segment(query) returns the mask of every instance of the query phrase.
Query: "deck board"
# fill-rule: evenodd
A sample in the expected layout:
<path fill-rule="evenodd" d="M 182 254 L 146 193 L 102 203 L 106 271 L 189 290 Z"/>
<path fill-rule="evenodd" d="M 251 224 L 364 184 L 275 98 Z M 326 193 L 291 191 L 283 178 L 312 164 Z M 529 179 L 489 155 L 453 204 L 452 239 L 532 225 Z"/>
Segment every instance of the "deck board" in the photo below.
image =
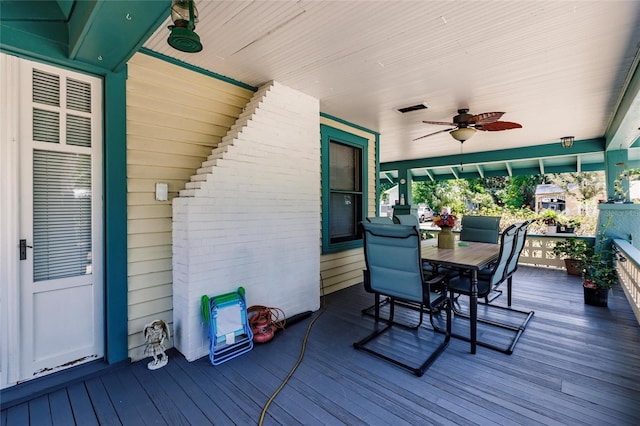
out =
<path fill-rule="evenodd" d="M 2 411 L 6 411 L 6 415 L 7 425 L 29 425 L 29 413 L 28 404 L 29 403 L 25 402 L 9 408 Z"/>
<path fill-rule="evenodd" d="M 192 424 L 205 424 L 204 416 L 198 417 L 194 417 L 189 421 L 181 411 L 177 401 L 165 392 L 165 388 L 174 388 L 176 385 L 169 382 L 162 374 L 154 375 L 145 366 L 138 362 L 132 370 L 135 377 L 140 384 L 142 390 L 157 409 L 164 420 L 170 425 L 180 426 Z M 190 412 L 197 413 L 196 411 L 188 410 Z"/>
<path fill-rule="evenodd" d="M 201 394 L 207 397 L 207 403 L 211 412 L 206 416 L 210 419 L 214 417 L 213 424 L 230 424 L 233 422 L 240 424 L 247 424 L 252 422 L 252 418 L 245 412 L 234 397 L 233 393 L 228 391 L 229 388 L 233 388 L 233 384 L 230 383 L 213 368 L 209 368 L 208 359 L 205 357 L 191 363 L 187 363 L 182 357 L 176 356 L 174 360 L 170 360 L 170 362 L 178 365 L 182 370 L 182 374 L 186 374 L 198 387 L 192 391 L 196 394 Z M 193 393 L 190 397 L 194 398 Z"/>
<path fill-rule="evenodd" d="M 94 378 L 84 382 L 84 386 L 77 386 L 75 399 L 80 399 L 77 403 L 73 404 L 74 408 L 74 414 L 86 406 L 79 401 L 83 401 L 84 396 L 83 391 L 88 392 L 87 397 L 88 399 L 90 394 L 90 403 L 95 413 L 95 420 L 101 425 L 117 426 L 121 424 L 112 402 L 100 378 Z M 82 417 L 83 421 L 89 421 L 92 413 L 82 412 Z M 71 389 L 68 391 L 71 393 Z"/>
<path fill-rule="evenodd" d="M 33 399 L 28 403 L 29 407 L 29 419 L 32 423 L 44 426 L 52 425 L 51 408 L 50 409 L 49 399 L 48 395 L 44 395 L 37 398 Z"/>
<path fill-rule="evenodd" d="M 60 389 L 49 394 L 49 398 L 52 420 L 53 425 L 63 425 L 72 424 L 75 422 L 67 391 L 66 389 Z"/>
<path fill-rule="evenodd" d="M 213 424 L 197 407 L 192 399 L 182 392 L 170 392 L 175 388 L 180 388 L 180 386 L 168 372 L 164 370 L 154 371 L 149 371 L 143 363 L 138 363 L 133 369 L 133 373 L 144 389 L 151 400 L 158 409 L 165 420 L 171 425 L 188 425 L 193 424 L 204 425 Z"/>
<path fill-rule="evenodd" d="M 325 309 L 277 334 L 273 341 L 218 366 L 212 366 L 207 357 L 188 363 L 177 351 L 171 351 L 168 366 L 156 371 L 147 371 L 146 360 L 80 382 L 2 410 L 0 426 L 35 424 L 124 425 L 166 424 L 173 425 L 209 425 L 257 424 L 264 406 L 298 360 L 309 322 L 319 315 L 310 332 L 303 359 L 295 373 L 270 405 L 264 419 L 264 425 L 470 424 L 581 425 L 636 425 L 640 416 L 640 328 L 621 289 L 616 287 L 610 295 L 608 308 L 584 306 L 580 279 L 555 269 L 521 267 L 514 278 L 514 307 L 536 310 L 513 354 L 507 355 L 481 347 L 474 356 L 469 353 L 469 343 L 454 338 L 443 354 L 422 377 L 418 378 L 402 369 L 353 348 L 352 344 L 369 333 L 374 325 L 373 318 L 360 314 L 374 299 L 358 285 L 332 294 L 322 300 Z M 396 330 L 377 344 L 403 352 L 406 359 L 415 359 L 417 350 L 433 347 L 442 336 L 423 326 L 418 333 Z M 479 336 L 489 339 L 503 339 L 502 334 L 481 329 Z M 398 317 L 415 322 L 415 312 L 398 310 Z M 464 331 L 465 324 L 457 319 L 455 325 Z M 506 303 L 503 295 L 495 303 Z"/>
<path fill-rule="evenodd" d="M 70 403 L 73 411 L 76 424 L 94 425 L 103 424 L 113 425 L 114 424 L 119 425 L 120 423 L 115 423 L 103 422 L 99 416 L 95 415 L 99 413 L 100 406 L 92 402 L 87 392 L 90 382 L 78 383 L 72 385 L 67 388 Z"/>
<path fill-rule="evenodd" d="M 118 418 L 122 424 L 135 426 L 147 424 L 142 414 L 133 402 L 134 395 L 132 394 L 130 384 L 126 384 L 121 382 L 118 372 L 104 376 L 100 379 L 107 393 L 110 397 Z M 161 422 L 158 424 L 164 424 L 157 410 L 153 410 L 148 414 Z M 129 374 L 130 383 L 135 380 L 131 371 L 126 370 Z"/>

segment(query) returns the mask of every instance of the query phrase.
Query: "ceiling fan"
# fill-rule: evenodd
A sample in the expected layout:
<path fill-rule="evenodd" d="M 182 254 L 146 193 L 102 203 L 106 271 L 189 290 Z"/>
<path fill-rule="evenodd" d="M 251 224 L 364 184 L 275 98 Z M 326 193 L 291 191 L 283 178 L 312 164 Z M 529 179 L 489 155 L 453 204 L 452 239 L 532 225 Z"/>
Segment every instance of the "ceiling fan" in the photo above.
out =
<path fill-rule="evenodd" d="M 473 115 L 468 113 L 469 109 L 464 108 L 458 110 L 458 115 L 453 117 L 453 122 L 430 121 L 426 120 L 422 122 L 429 124 L 452 126 L 452 127 L 428 134 L 414 139 L 414 141 L 445 132 L 450 132 L 451 136 L 462 143 L 472 137 L 477 130 L 484 131 L 500 131 L 518 128 L 522 127 L 519 123 L 503 121 L 498 121 L 505 112 L 489 112 Z"/>

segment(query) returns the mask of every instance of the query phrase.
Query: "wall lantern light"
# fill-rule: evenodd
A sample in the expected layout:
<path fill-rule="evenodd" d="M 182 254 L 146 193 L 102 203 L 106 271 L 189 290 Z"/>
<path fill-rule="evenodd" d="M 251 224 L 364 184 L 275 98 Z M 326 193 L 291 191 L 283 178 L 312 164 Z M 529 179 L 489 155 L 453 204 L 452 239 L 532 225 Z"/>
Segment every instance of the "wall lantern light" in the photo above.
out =
<path fill-rule="evenodd" d="M 167 41 L 169 45 L 178 50 L 189 53 L 196 53 L 203 49 L 199 36 L 194 32 L 196 23 L 198 22 L 198 12 L 193 0 L 172 0 L 171 9 L 171 18 L 174 25 L 169 26 L 171 33 Z"/>
<path fill-rule="evenodd" d="M 567 136 L 561 138 L 561 144 L 563 148 L 570 148 L 573 146 L 574 140 L 574 136 Z"/>

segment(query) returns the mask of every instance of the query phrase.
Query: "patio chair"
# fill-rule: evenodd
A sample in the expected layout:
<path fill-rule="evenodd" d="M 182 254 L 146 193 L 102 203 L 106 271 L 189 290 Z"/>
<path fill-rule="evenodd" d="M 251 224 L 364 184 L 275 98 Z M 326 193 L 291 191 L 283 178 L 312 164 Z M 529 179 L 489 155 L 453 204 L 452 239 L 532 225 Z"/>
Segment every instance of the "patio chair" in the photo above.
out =
<path fill-rule="evenodd" d="M 506 281 L 507 283 L 507 306 L 511 307 L 512 301 L 512 286 L 513 274 L 516 272 L 519 258 L 523 250 L 529 225 L 534 221 L 531 220 L 516 224 L 517 228 L 517 232 L 514 245 L 513 252 L 505 270 L 503 279 L 499 282 L 496 285 L 492 290 L 493 297 L 487 296 L 486 303 L 489 303 L 502 294 L 502 290 L 497 289 L 499 285 Z M 482 270 L 479 275 L 479 279 L 488 280 L 491 272 L 487 270 Z"/>
<path fill-rule="evenodd" d="M 409 215 L 394 215 L 393 218 L 393 222 L 398 224 L 412 226 L 419 230 L 420 226 L 418 217 L 411 214 L 407 214 Z"/>
<path fill-rule="evenodd" d="M 500 236 L 499 228 L 501 217 L 489 216 L 478 216 L 466 215 L 462 217 L 459 241 L 466 241 L 488 243 L 497 244 Z M 492 300 L 500 296 L 501 292 L 497 292 L 491 299 Z M 468 271 L 458 271 L 462 274 L 468 274 Z M 488 304 L 490 296 L 489 294 L 485 299 Z M 487 275 L 491 273 L 490 270 Z"/>
<path fill-rule="evenodd" d="M 408 215 L 394 215 L 394 222 L 402 225 L 406 225 L 415 227 L 420 234 L 420 224 L 419 219 L 415 216 L 410 214 Z M 423 262 L 423 268 L 426 274 L 429 275 L 433 274 L 433 267 L 427 262 Z"/>
<path fill-rule="evenodd" d="M 461 230 L 459 239 L 462 241 L 471 241 L 497 244 L 499 237 L 499 228 L 501 217 L 487 216 L 474 216 L 466 215 L 462 217 L 461 226 Z"/>
<path fill-rule="evenodd" d="M 418 218 L 413 215 L 409 214 L 407 215 L 394 215 L 392 220 L 385 217 L 366 217 L 367 221 L 371 223 L 392 224 L 400 224 L 415 227 L 420 234 L 420 223 Z M 379 297 L 375 299 L 375 306 L 370 306 L 362 310 L 362 313 L 368 315 L 375 316 L 375 314 L 371 312 L 374 308 L 377 310 L 382 306 L 389 302 L 389 298 L 386 298 L 380 301 Z M 426 276 L 434 275 L 434 271 L 432 265 L 427 262 L 423 262 L 423 269 Z M 412 304 L 406 304 L 402 302 L 397 302 L 413 308 L 419 308 Z M 447 269 L 440 272 L 454 273 L 458 272 Z M 363 272 L 365 281 L 368 280 L 366 269 Z M 381 219 L 387 219 L 385 220 L 379 220 Z"/>
<path fill-rule="evenodd" d="M 370 223 L 388 224 L 392 224 L 394 223 L 392 219 L 386 216 L 369 216 L 371 217 L 366 217 L 366 221 Z"/>
<path fill-rule="evenodd" d="M 446 289 L 447 276 L 443 274 L 428 280 L 425 278 L 422 266 L 419 231 L 412 226 L 362 223 L 364 242 L 364 249 L 367 278 L 364 282 L 366 291 L 376 294 L 377 298 L 381 295 L 389 297 L 389 317 L 382 328 L 378 324 L 381 320 L 377 303 L 375 317 L 376 327 L 371 334 L 353 344 L 355 349 L 362 350 L 401 367 L 408 369 L 418 376 L 422 375 L 444 350 L 448 346 L 451 334 L 451 308 Z M 416 334 L 424 331 L 421 327 L 424 312 L 428 311 L 431 322 L 434 311 L 444 310 L 446 315 L 445 339 L 432 351 L 424 362 L 417 366 L 410 365 L 396 357 L 373 348 L 373 341 L 395 326 L 403 326 L 394 321 L 395 307 L 397 301 L 417 305 L 421 308 L 414 312 L 419 312 L 420 321 L 417 327 L 412 327 Z M 435 287 L 442 289 L 439 293 L 435 291 Z"/>
<path fill-rule="evenodd" d="M 522 247 L 516 243 L 522 228 L 525 233 L 529 223 L 509 226 L 503 233 L 498 258 L 489 268 L 478 274 L 478 298 L 486 298 L 492 290 L 511 276 L 513 272 L 509 273 L 509 267 L 514 256 L 519 256 Z M 484 311 L 489 315 L 485 316 L 477 315 L 477 322 L 507 330 L 514 333 L 509 340 L 509 344 L 505 347 L 485 341 L 478 340 L 476 344 L 508 354 L 512 353 L 529 320 L 533 315 L 533 311 L 522 311 L 502 306 L 490 304 L 484 304 Z M 470 319 L 469 315 L 456 307 L 459 295 L 471 296 L 471 278 L 469 274 L 462 274 L 450 279 L 448 288 L 452 302 L 452 308 L 455 314 L 460 317 Z M 491 318 L 493 309 L 502 310 L 506 313 L 506 317 L 510 317 L 524 315 L 522 322 L 519 317 L 517 323 L 509 323 Z M 468 336 L 453 335 L 464 340 L 469 340 Z M 504 313 L 501 317 L 505 317 Z"/>

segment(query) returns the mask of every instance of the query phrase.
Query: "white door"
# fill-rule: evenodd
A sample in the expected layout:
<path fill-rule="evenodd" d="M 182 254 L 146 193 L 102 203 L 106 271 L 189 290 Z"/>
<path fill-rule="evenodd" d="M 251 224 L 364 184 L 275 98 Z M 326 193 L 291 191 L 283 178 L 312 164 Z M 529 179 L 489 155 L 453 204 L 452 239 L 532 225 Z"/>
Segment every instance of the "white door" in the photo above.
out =
<path fill-rule="evenodd" d="M 102 357 L 104 353 L 103 290 L 101 142 L 102 138 L 102 84 L 100 79 L 24 60 L 18 60 L 18 124 L 16 133 L 19 174 L 17 213 L 18 239 L 14 244 L 18 263 L 18 289 L 6 293 L 16 296 L 18 308 L 15 321 L 10 321 L 9 333 L 18 333 L 19 357 L 15 357 L 21 366 L 9 365 L 9 370 L 16 369 L 17 381 L 23 381 Z"/>

